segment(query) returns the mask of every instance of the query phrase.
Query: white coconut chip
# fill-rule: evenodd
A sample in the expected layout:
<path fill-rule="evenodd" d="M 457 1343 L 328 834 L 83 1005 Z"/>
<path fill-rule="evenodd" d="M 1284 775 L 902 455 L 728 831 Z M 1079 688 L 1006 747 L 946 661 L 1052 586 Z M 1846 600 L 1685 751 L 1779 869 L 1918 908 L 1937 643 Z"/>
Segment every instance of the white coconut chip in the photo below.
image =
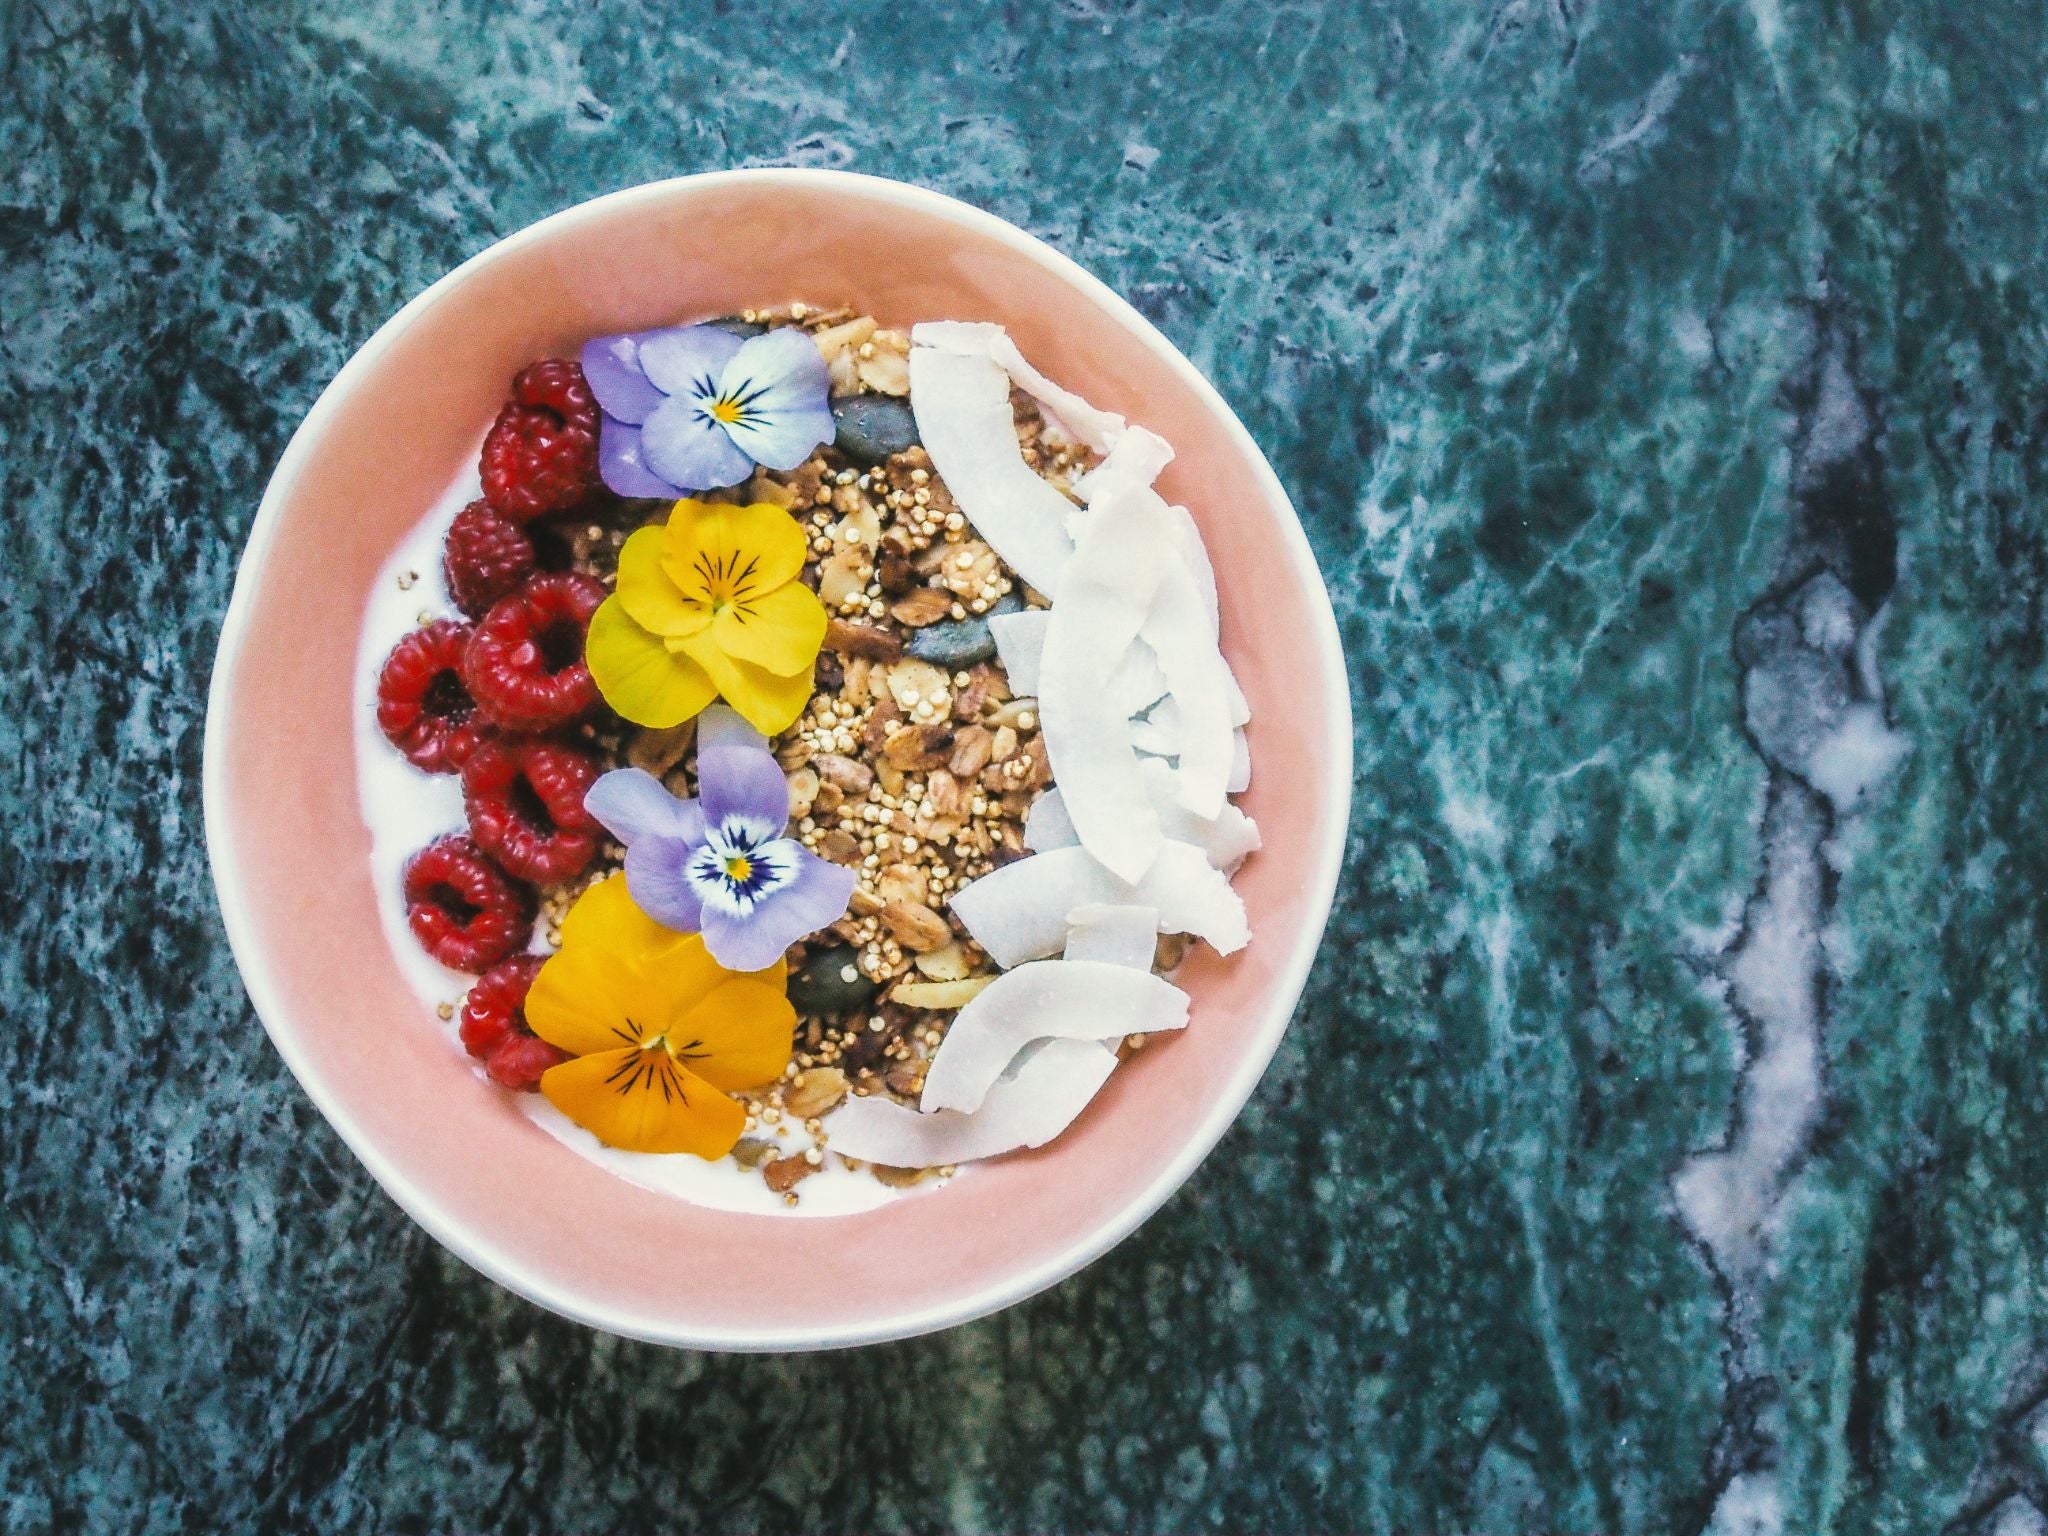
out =
<path fill-rule="evenodd" d="M 1242 727 L 1251 720 L 1251 707 L 1226 659 L 1224 670 L 1230 696 L 1229 714 L 1232 728 Z"/>
<path fill-rule="evenodd" d="M 1201 847 L 1213 868 L 1230 873 L 1263 844 L 1255 821 L 1226 800 L 1217 818 L 1207 819 L 1194 815 L 1181 804 L 1175 770 L 1162 759 L 1147 758 L 1141 764 L 1149 792 L 1160 816 L 1163 835 L 1170 841 Z M 1026 848 L 1037 854 L 1080 845 L 1060 791 L 1053 787 L 1037 798 L 1028 810 L 1023 833 Z M 1069 916 L 1070 925 L 1079 921 L 1078 912 Z"/>
<path fill-rule="evenodd" d="M 1064 1039 L 1048 1041 L 991 1088 L 973 1114 L 948 1110 L 928 1114 L 878 1098 L 851 1098 L 826 1121 L 830 1149 L 840 1154 L 891 1167 L 922 1168 L 960 1164 L 1046 1143 L 1061 1134 L 1089 1103 L 1118 1063 L 1113 1050 L 1096 1040 Z"/>
<path fill-rule="evenodd" d="M 1163 830 L 1168 839 L 1202 848 L 1213 867 L 1229 872 L 1263 845 L 1255 821 L 1226 800 L 1215 818 L 1202 818 L 1187 810 L 1180 800 L 1177 770 L 1157 759 L 1147 759 L 1142 766 L 1148 789 L 1160 811 Z"/>
<path fill-rule="evenodd" d="M 1009 400 L 1009 375 L 986 355 L 969 355 L 913 345 L 909 361 L 911 401 L 921 439 L 937 471 L 977 533 L 1028 583 L 1046 593 L 1054 590 L 1073 545 L 1064 525 L 1072 504 L 1023 460 Z"/>
<path fill-rule="evenodd" d="M 1160 846 L 1159 822 L 1142 783 L 1128 715 L 1104 685 L 1104 660 L 1122 656 L 1134 643 L 1156 586 L 1169 579 L 1186 586 L 1186 573 L 1172 557 L 1171 530 L 1158 514 L 1158 499 L 1143 489 L 1099 498 L 1059 583 L 1039 660 L 1038 697 L 1041 730 L 1053 774 L 1065 791 L 1067 810 L 1085 847 L 1127 883 L 1143 878 Z"/>
<path fill-rule="evenodd" d="M 1038 692 L 1039 668 L 1050 611 L 1042 609 L 1027 609 L 1019 612 L 990 615 L 987 622 L 1006 674 L 1012 697 L 1035 697 Z"/>
<path fill-rule="evenodd" d="M 1054 849 L 1079 846 L 1079 837 L 1066 810 L 1064 797 L 1056 787 L 1047 790 L 1032 802 L 1027 812 L 1023 834 L 1025 847 L 1033 852 L 1046 852 Z"/>
<path fill-rule="evenodd" d="M 1199 593 L 1211 641 L 1215 641 L 1220 633 L 1220 607 L 1216 577 L 1198 526 L 1191 515 L 1184 507 L 1174 506 L 1172 510 L 1180 537 L 1180 552 Z"/>
<path fill-rule="evenodd" d="M 1220 954 L 1234 953 L 1250 940 L 1244 905 L 1200 847 L 1165 841 L 1142 881 L 1123 882 L 1081 846 L 1055 849 L 1018 860 L 969 884 L 954 895 L 950 904 L 977 943 L 1004 969 L 1060 952 L 1066 943 L 1068 918 L 1077 908 L 1095 904 L 1151 906 L 1158 909 L 1160 932 L 1192 934 L 1209 942 Z"/>
<path fill-rule="evenodd" d="M 1246 732 L 1241 728 L 1233 732 L 1232 759 L 1226 787 L 1229 794 L 1241 794 L 1250 787 L 1252 772 L 1252 764 Z"/>
<path fill-rule="evenodd" d="M 1050 610 L 1034 609 L 991 616 L 988 621 L 1013 697 L 1037 697 L 1040 691 L 1040 669 L 1046 628 L 1051 619 Z M 1163 699 L 1167 691 L 1165 675 L 1149 644 L 1133 642 L 1102 684 L 1127 716 L 1139 716 Z"/>
<path fill-rule="evenodd" d="M 1157 952 L 1159 914 L 1156 908 L 1092 903 L 1075 909 L 1068 917 L 1068 932 L 1064 960 L 1091 962 L 1127 967 L 1150 972 Z"/>
<path fill-rule="evenodd" d="M 912 328 L 912 344 L 956 355 L 985 358 L 1004 370 L 1009 379 L 1037 401 L 1049 425 L 1061 436 L 1108 456 L 1127 430 L 1124 417 L 1102 410 L 1048 379 L 1025 359 L 1003 327 L 992 323 L 939 321 L 919 323 Z"/>
<path fill-rule="evenodd" d="M 1150 490 L 1157 477 L 1174 457 L 1174 449 L 1163 438 L 1143 427 L 1131 425 L 1099 465 L 1077 478 L 1072 492 L 1083 502 L 1091 505 L 1107 496 Z M 1067 515 L 1067 530 L 1077 541 L 1090 513 L 1078 506 Z M 1176 522 L 1174 534 L 1177 548 L 1182 535 Z"/>
<path fill-rule="evenodd" d="M 1210 820 L 1220 813 L 1231 772 L 1231 731 L 1232 683 L 1204 614 L 1195 581 L 1184 564 L 1174 561 L 1161 579 L 1143 627 L 1144 638 L 1157 656 L 1168 683 L 1179 749 L 1171 754 L 1178 759 L 1182 802 L 1194 813 Z"/>
<path fill-rule="evenodd" d="M 1111 670 L 1104 685 L 1127 715 L 1140 715 L 1155 705 L 1167 694 L 1167 680 L 1156 655 L 1148 644 L 1140 640 L 1133 644 Z"/>
<path fill-rule="evenodd" d="M 1148 429 L 1134 425 L 1128 427 L 1099 464 L 1075 480 L 1074 492 L 1082 501 L 1092 503 L 1108 489 L 1150 487 L 1175 456 L 1171 443 Z"/>
<path fill-rule="evenodd" d="M 1179 709 L 1170 695 L 1160 700 L 1143 718 L 1132 722 L 1132 740 L 1137 750 L 1156 758 L 1177 759 L 1183 749 Z"/>
<path fill-rule="evenodd" d="M 1188 1019 L 1187 995 L 1148 971 L 1094 961 L 1064 959 L 1034 962 L 1005 973 L 958 1013 L 928 1067 L 919 1108 L 925 1113 L 948 1110 L 972 1113 L 1025 1046 L 1039 1040 L 1082 1039 L 1112 1042 L 1130 1034 L 1181 1029 Z"/>

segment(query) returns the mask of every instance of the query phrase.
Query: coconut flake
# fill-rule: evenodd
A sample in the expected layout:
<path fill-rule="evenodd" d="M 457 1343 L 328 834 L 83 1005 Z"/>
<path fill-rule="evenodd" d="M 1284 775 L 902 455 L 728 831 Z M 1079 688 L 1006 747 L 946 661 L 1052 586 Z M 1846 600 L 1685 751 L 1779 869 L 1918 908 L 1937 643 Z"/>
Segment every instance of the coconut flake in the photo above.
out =
<path fill-rule="evenodd" d="M 1233 732 L 1232 757 L 1226 788 L 1229 794 L 1241 794 L 1250 787 L 1252 771 L 1251 757 L 1246 732 L 1241 728 Z"/>
<path fill-rule="evenodd" d="M 1069 914 L 1065 961 L 1097 962 L 1150 972 L 1157 952 L 1159 914 L 1156 908 L 1100 904 L 1078 907 Z"/>
<path fill-rule="evenodd" d="M 1224 954 L 1234 953 L 1250 940 L 1244 905 L 1201 849 L 1185 843 L 1165 842 L 1141 882 L 1124 882 L 1081 847 L 1058 848 L 1015 861 L 969 884 L 954 895 L 950 904 L 977 943 L 1004 969 L 1057 953 L 1066 944 L 1068 917 L 1078 908 L 1095 904 L 1151 906 L 1158 909 L 1160 932 L 1196 934 Z"/>
<path fill-rule="evenodd" d="M 913 346 L 909 361 L 911 401 L 921 440 L 941 477 L 974 529 L 1027 582 L 1042 592 L 1053 591 L 1073 546 L 1063 523 L 1073 505 L 1023 460 L 1009 400 L 1009 375 L 987 357 Z"/>
<path fill-rule="evenodd" d="M 1061 1039 L 1048 1041 L 989 1089 L 978 1110 L 970 1114 L 952 1110 L 924 1113 L 876 1097 L 850 1099 L 826 1121 L 830 1148 L 837 1153 L 892 1167 L 921 1168 L 960 1164 L 1046 1143 L 1062 1133 L 1093 1098 L 1118 1063 L 1114 1051 L 1095 1040 Z"/>
<path fill-rule="evenodd" d="M 1255 821 L 1226 800 L 1216 819 L 1199 818 L 1181 803 L 1175 771 L 1165 760 L 1146 759 L 1142 764 L 1148 790 L 1160 817 L 1163 835 L 1169 840 L 1200 847 L 1213 868 L 1229 873 L 1263 845 Z M 1027 813 L 1023 834 L 1025 846 L 1036 854 L 1079 845 L 1062 794 L 1056 787 L 1036 798 Z"/>
<path fill-rule="evenodd" d="M 1085 847 L 1126 882 L 1142 879 L 1160 845 L 1159 819 L 1144 791 L 1128 716 L 1104 684 L 1104 664 L 1131 649 L 1155 589 L 1163 580 L 1186 575 L 1171 558 L 1171 531 L 1156 513 L 1157 498 L 1143 491 L 1099 497 L 1059 584 L 1039 660 L 1038 695 L 1041 729 L 1053 773 L 1065 790 L 1067 810 Z"/>
<path fill-rule="evenodd" d="M 1155 758 L 1177 759 L 1182 751 L 1179 709 L 1170 695 L 1157 703 L 1144 718 L 1132 722 L 1132 740 L 1138 750 Z"/>
<path fill-rule="evenodd" d="M 1040 664 L 1050 612 L 1043 609 L 1027 609 L 1018 612 L 989 615 L 987 622 L 1008 679 L 1008 685 L 1013 697 L 1034 697 L 1038 694 Z"/>
<path fill-rule="evenodd" d="M 1251 707 L 1226 659 L 1224 673 L 1230 694 L 1229 713 L 1231 726 L 1235 728 L 1244 726 L 1251 720 Z"/>
<path fill-rule="evenodd" d="M 1038 961 L 1005 973 L 958 1013 L 928 1067 L 919 1108 L 926 1113 L 948 1110 L 972 1113 L 1025 1046 L 1043 1039 L 1081 1039 L 1110 1042 L 1129 1034 L 1181 1029 L 1188 1020 L 1187 995 L 1148 971 L 1094 961 L 1065 959 Z"/>
<path fill-rule="evenodd" d="M 1149 488 L 1175 456 L 1173 448 L 1165 439 L 1143 426 L 1129 426 L 1107 453 L 1102 462 L 1076 479 L 1074 492 L 1083 502 L 1092 503 L 1105 493 L 1123 489 Z"/>
<path fill-rule="evenodd" d="M 1198 526 L 1186 508 L 1174 505 L 1171 510 L 1177 525 L 1180 553 L 1194 583 L 1207 619 L 1207 630 L 1213 644 L 1220 634 L 1220 605 L 1216 577 Z"/>
<path fill-rule="evenodd" d="M 1178 748 L 1172 755 L 1178 759 L 1182 802 L 1199 816 L 1213 819 L 1221 810 L 1231 773 L 1231 681 L 1203 612 L 1195 582 L 1184 563 L 1173 562 L 1162 577 L 1143 627 L 1144 637 L 1157 656 L 1168 683 Z"/>
<path fill-rule="evenodd" d="M 1010 380 L 1034 398 L 1058 435 L 1108 456 L 1127 430 L 1123 416 L 1100 409 L 1053 382 L 1030 364 L 1001 325 L 985 322 L 934 321 L 913 326 L 912 344 L 955 355 L 986 359 L 1004 371 Z"/>
<path fill-rule="evenodd" d="M 1168 693 L 1165 675 L 1150 645 L 1140 640 L 1133 644 L 1111 670 L 1104 686 L 1127 715 L 1140 715 L 1155 705 Z"/>
<path fill-rule="evenodd" d="M 1056 787 L 1047 790 L 1031 803 L 1026 815 L 1023 834 L 1025 845 L 1032 852 L 1045 852 L 1060 848 L 1079 846 L 1079 838 L 1065 807 L 1064 796 Z"/>
<path fill-rule="evenodd" d="M 1200 818 L 1182 804 L 1177 771 L 1158 759 L 1148 759 L 1142 766 L 1148 789 L 1160 813 L 1163 833 L 1171 840 L 1201 847 L 1214 868 L 1230 872 L 1263 844 L 1255 822 L 1226 799 L 1215 818 Z"/>

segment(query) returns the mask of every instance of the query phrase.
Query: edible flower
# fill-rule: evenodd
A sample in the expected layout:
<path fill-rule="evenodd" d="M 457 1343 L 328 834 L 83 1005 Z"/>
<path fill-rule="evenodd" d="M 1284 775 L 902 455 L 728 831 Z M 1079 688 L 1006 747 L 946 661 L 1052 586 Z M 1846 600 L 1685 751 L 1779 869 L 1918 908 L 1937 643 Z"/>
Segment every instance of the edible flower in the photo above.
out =
<path fill-rule="evenodd" d="M 798 579 L 808 551 L 805 531 L 787 511 L 767 503 L 732 506 L 678 500 L 665 524 L 633 532 L 621 549 L 615 594 L 597 608 L 585 641 L 587 666 L 605 699 L 622 717 L 646 727 L 671 728 L 701 711 L 720 694 L 760 731 L 774 736 L 792 725 L 811 700 L 814 664 L 827 630 L 827 614 L 815 593 Z"/>
<path fill-rule="evenodd" d="M 599 468 L 608 487 L 622 496 L 671 498 L 687 492 L 735 485 L 747 478 L 756 464 L 775 470 L 792 470 L 836 433 L 829 406 L 829 370 L 813 339 L 800 328 L 782 327 L 745 339 L 715 325 L 694 325 L 608 336 L 584 344 L 583 369 L 602 412 L 599 437 Z"/>
<path fill-rule="evenodd" d="M 587 791 L 584 807 L 626 845 L 625 879 L 633 900 L 654 921 L 678 932 L 700 932 L 710 957 L 733 970 L 751 971 L 776 962 L 792 942 L 831 923 L 845 913 L 857 879 L 853 871 L 828 862 L 785 835 L 790 808 L 787 780 L 763 739 L 729 709 L 712 708 L 699 720 L 697 752 L 698 799 L 678 799 L 648 772 L 629 768 L 606 773 Z"/>
<path fill-rule="evenodd" d="M 785 996 L 786 967 L 781 963 L 739 974 L 713 960 L 699 936 L 682 936 L 660 926 L 633 905 L 625 879 L 616 875 L 586 890 L 562 923 L 562 948 L 541 967 L 523 1007 L 534 1032 L 573 1058 L 548 1069 L 540 1079 L 540 1092 L 568 1117 L 611 1146 L 634 1152 L 682 1153 L 715 1160 L 731 1150 L 744 1129 L 746 1112 L 731 1094 L 773 1082 L 791 1059 L 795 1011 Z"/>

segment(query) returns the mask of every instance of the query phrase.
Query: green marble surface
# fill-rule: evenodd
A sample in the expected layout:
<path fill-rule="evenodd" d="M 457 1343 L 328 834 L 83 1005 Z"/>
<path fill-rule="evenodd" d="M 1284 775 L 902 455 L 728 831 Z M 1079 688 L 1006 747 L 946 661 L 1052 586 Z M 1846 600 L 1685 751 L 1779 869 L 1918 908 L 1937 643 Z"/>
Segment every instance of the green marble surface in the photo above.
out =
<path fill-rule="evenodd" d="M 2038 4 L 1457 0 L 815 4 L 0 0 L 0 825 L 0 1181 L 0 1526 L 10 1532 L 1288 1531 L 1566 1533 L 2048 1532 L 2048 1143 L 2040 1051 L 2048 827 L 2032 810 L 2048 761 L 2042 488 L 2048 474 L 2047 19 Z M 413 1229 L 319 1120 L 257 1028 L 226 950 L 201 853 L 199 747 L 209 662 L 233 567 L 269 466 L 327 378 L 399 302 L 490 240 L 595 192 L 693 168 L 841 164 L 939 186 L 1037 231 L 1139 302 L 1237 404 L 1295 495 L 1338 602 L 1358 717 L 1357 803 L 1337 919 L 1298 1020 L 1243 1120 L 1184 1192 L 1120 1249 L 1050 1295 L 942 1337 L 826 1358 L 739 1359 L 672 1353 L 589 1334 L 492 1287 Z"/>

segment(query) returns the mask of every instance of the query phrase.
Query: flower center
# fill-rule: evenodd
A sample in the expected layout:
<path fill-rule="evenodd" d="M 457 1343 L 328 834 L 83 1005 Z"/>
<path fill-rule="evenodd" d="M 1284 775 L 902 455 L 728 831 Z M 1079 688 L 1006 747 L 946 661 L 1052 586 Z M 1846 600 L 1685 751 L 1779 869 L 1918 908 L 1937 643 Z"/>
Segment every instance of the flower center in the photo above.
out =
<path fill-rule="evenodd" d="M 694 571 L 700 583 L 699 600 L 707 602 L 715 616 L 736 605 L 745 618 L 752 599 L 761 595 L 756 577 L 759 564 L 759 557 L 732 550 L 715 556 L 707 551 L 699 551 L 694 562 Z"/>
<path fill-rule="evenodd" d="M 704 842 L 696 846 L 685 866 L 686 877 L 700 899 L 714 909 L 739 917 L 750 916 L 758 902 L 794 881 L 798 867 L 791 843 L 777 835 L 782 829 L 766 821 L 751 823 L 736 817 L 710 830 Z"/>
<path fill-rule="evenodd" d="M 711 415 L 716 421 L 728 426 L 740 423 L 745 418 L 745 410 L 741 403 L 730 395 L 717 398 L 711 405 Z"/>

